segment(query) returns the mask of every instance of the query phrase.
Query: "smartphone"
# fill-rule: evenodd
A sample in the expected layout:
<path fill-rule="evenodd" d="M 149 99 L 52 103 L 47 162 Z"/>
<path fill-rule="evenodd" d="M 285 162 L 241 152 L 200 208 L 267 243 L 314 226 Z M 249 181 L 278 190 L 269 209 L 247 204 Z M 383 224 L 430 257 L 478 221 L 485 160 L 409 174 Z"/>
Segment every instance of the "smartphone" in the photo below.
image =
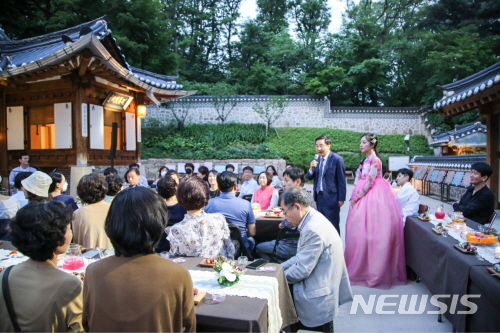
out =
<path fill-rule="evenodd" d="M 84 258 L 95 259 L 100 259 L 100 255 L 99 251 L 95 250 L 89 250 L 82 254 Z"/>
<path fill-rule="evenodd" d="M 246 266 L 247 268 L 252 269 L 256 269 L 268 263 L 269 261 L 265 259 L 259 259 L 255 261 Z"/>

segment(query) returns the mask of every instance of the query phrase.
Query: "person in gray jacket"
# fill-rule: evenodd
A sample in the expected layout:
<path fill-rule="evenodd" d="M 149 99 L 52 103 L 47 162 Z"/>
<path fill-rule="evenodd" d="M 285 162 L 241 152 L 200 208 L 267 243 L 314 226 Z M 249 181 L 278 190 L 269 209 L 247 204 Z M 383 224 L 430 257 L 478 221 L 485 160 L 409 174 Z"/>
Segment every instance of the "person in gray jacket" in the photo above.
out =
<path fill-rule="evenodd" d="M 279 201 L 284 213 L 290 223 L 298 227 L 301 234 L 298 244 L 297 254 L 282 264 L 289 284 L 293 285 L 293 296 L 295 305 L 300 322 L 297 328 L 306 329 L 316 328 L 324 332 L 333 332 L 333 319 L 337 314 L 339 306 L 352 300 L 352 294 L 343 253 L 343 247 L 341 238 L 327 218 L 311 207 L 307 193 L 299 188 L 292 187 L 285 189 Z"/>

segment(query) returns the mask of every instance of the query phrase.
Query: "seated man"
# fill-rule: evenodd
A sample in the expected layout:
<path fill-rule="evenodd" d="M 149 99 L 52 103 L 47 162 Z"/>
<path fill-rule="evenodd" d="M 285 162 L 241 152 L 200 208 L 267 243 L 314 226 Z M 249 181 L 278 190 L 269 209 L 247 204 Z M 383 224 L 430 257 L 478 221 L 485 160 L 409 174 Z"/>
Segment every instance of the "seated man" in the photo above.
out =
<path fill-rule="evenodd" d="M 251 236 L 255 236 L 256 228 L 255 224 L 256 222 L 250 202 L 242 199 L 235 196 L 237 179 L 235 174 L 231 172 L 225 171 L 217 175 L 217 181 L 219 189 L 221 192 L 220 196 L 210 199 L 208 204 L 205 208 L 206 213 L 222 213 L 225 217 L 227 222 L 237 224 L 240 230 L 242 238 L 246 248 L 251 251 L 255 245 L 255 241 Z"/>
<path fill-rule="evenodd" d="M 495 203 L 495 198 L 493 192 L 487 187 L 486 182 L 493 172 L 491 166 L 482 162 L 472 164 L 471 168 L 470 181 L 471 185 L 460 199 L 459 201 L 454 203 L 453 206 L 454 211 L 462 211 L 464 216 L 478 223 L 483 224 L 489 223 L 489 220 L 494 211 Z"/>
<path fill-rule="evenodd" d="M 225 171 L 233 172 L 233 174 L 235 169 L 234 165 L 231 164 L 227 164 L 225 167 Z"/>
<path fill-rule="evenodd" d="M 284 213 L 290 223 L 298 228 L 301 232 L 296 255 L 282 264 L 288 283 L 293 285 L 294 302 L 300 321 L 297 328 L 309 330 L 319 330 L 323 332 L 334 332 L 333 325 L 333 319 L 337 314 L 339 306 L 352 300 L 352 294 L 349 279 L 343 254 L 343 246 L 341 238 L 335 228 L 321 213 L 310 207 L 308 195 L 299 188 L 292 187 L 285 189 L 280 199 L 280 206 L 283 207 Z"/>
<path fill-rule="evenodd" d="M 22 152 L 19 156 L 19 158 L 20 166 L 12 169 L 12 170 L 9 175 L 9 186 L 14 188 L 12 192 L 12 195 L 16 193 L 18 189 L 14 187 L 15 183 L 15 178 L 18 173 L 25 172 L 29 172 L 34 173 L 32 172 L 38 171 L 34 168 L 29 166 L 30 158 L 28 154 L 24 152 Z"/>
<path fill-rule="evenodd" d="M 28 204 L 28 199 L 25 198 L 25 195 L 23 190 L 23 186 L 21 182 L 23 180 L 29 177 L 33 172 L 19 172 L 15 177 L 14 183 L 14 187 L 18 190 L 12 197 L 19 201 L 20 205 L 21 208 Z"/>
<path fill-rule="evenodd" d="M 259 184 L 257 182 L 253 177 L 253 173 L 254 171 L 252 167 L 248 166 L 247 166 L 243 168 L 243 181 L 240 187 L 240 195 L 238 196 L 242 197 L 246 195 L 253 195 L 254 192 L 259 188 Z"/>
<path fill-rule="evenodd" d="M 139 175 L 140 177 L 139 184 L 137 185 L 144 187 L 149 187 L 147 188 L 151 187 L 149 186 L 147 178 L 141 175 Z M 140 169 L 140 165 L 139 164 L 134 162 L 129 165 L 129 169 L 133 169 L 132 168 L 139 170 Z"/>
<path fill-rule="evenodd" d="M 284 228 L 286 229 L 280 232 L 280 240 L 276 246 L 276 240 L 259 243 L 256 248 L 258 255 L 262 258 L 269 260 L 274 260 L 281 263 L 289 259 L 295 255 L 297 251 L 297 245 L 300 233 L 295 226 L 294 226 L 285 219 L 279 224 L 279 228 Z M 283 189 L 291 187 L 297 187 L 305 191 L 311 202 L 315 205 L 314 201 L 312 199 L 312 194 L 307 193 L 307 191 L 304 187 L 304 171 L 299 168 L 292 167 L 287 169 L 283 172 Z M 276 252 L 274 253 L 275 248 L 276 248 Z"/>
<path fill-rule="evenodd" d="M 402 208 L 403 218 L 403 224 L 405 223 L 406 217 L 418 214 L 420 198 L 418 193 L 411 184 L 410 182 L 413 176 L 413 171 L 407 168 L 403 168 L 398 170 L 398 174 L 396 179 L 397 185 L 401 187 L 401 188 L 397 194 L 397 198 L 400 203 Z"/>

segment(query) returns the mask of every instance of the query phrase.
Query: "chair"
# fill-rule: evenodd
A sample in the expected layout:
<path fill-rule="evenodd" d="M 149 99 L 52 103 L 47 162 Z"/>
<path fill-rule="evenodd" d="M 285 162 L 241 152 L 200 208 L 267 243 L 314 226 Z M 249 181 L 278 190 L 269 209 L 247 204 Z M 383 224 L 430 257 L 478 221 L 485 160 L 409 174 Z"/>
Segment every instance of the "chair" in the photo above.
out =
<path fill-rule="evenodd" d="M 276 253 L 276 249 L 278 245 L 279 242 L 284 239 L 297 239 L 297 241 L 300 237 L 300 230 L 296 229 L 281 228 L 279 232 L 274 246 L 272 255 L 270 255 L 271 259 L 271 262 L 276 263 L 280 263 L 280 264 L 291 258 L 279 258 Z"/>
<path fill-rule="evenodd" d="M 429 210 L 429 206 L 424 204 L 419 204 L 419 208 L 418 213 L 420 214 L 425 213 Z"/>
<path fill-rule="evenodd" d="M 471 172 L 469 170 L 467 173 L 466 171 L 462 179 L 460 186 L 466 188 L 470 186 L 470 176 Z"/>
<path fill-rule="evenodd" d="M 243 195 L 242 198 L 243 199 L 248 201 L 251 202 L 252 196 L 252 194 L 246 194 L 248 195 Z"/>
<path fill-rule="evenodd" d="M 494 211 L 490 217 L 488 221 L 490 221 L 486 224 L 487 226 L 487 228 L 492 228 L 497 215 L 498 214 Z"/>
<path fill-rule="evenodd" d="M 355 179 L 353 172 L 354 171 L 348 170 L 346 170 L 345 173 L 347 183 L 349 183 L 350 180 L 354 181 Z"/>
<path fill-rule="evenodd" d="M 226 220 L 228 227 L 230 231 L 230 238 L 235 248 L 235 251 L 234 258 L 237 258 L 242 255 L 247 257 L 250 261 L 254 259 L 250 252 L 245 246 L 242 239 L 241 232 L 238 226 L 239 225 L 237 225 Z"/>
<path fill-rule="evenodd" d="M 389 183 L 392 179 L 392 175 L 391 172 L 385 172 L 383 178 L 389 181 Z"/>
<path fill-rule="evenodd" d="M 456 171 L 448 171 L 448 172 L 444 181 L 442 182 L 441 187 L 441 201 L 450 201 L 450 188 L 456 173 Z M 446 200 L 444 200 L 445 193 L 446 191 Z"/>

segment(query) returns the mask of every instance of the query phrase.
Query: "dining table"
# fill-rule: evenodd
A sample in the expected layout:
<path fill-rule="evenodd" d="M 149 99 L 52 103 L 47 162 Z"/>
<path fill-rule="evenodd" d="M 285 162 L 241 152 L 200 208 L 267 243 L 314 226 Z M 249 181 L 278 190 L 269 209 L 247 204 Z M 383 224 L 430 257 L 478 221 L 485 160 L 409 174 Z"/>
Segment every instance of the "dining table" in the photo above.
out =
<path fill-rule="evenodd" d="M 227 295 L 224 301 L 218 304 L 208 304 L 201 302 L 195 306 L 198 332 L 268 332 L 268 309 L 269 305 L 267 299 L 230 295 L 228 289 L 233 287 L 225 287 L 221 290 L 226 290 Z M 279 306 L 278 312 L 281 316 L 282 321 L 281 330 L 297 322 L 298 320 L 288 284 L 282 266 L 278 264 L 269 263 L 265 266 L 277 268 L 273 271 L 260 271 L 249 269 L 246 270 L 245 275 L 268 277 L 277 279 L 278 284 Z M 204 258 L 193 257 L 188 258 L 184 258 L 185 262 L 179 263 L 189 270 L 212 272 L 213 268 L 199 266 Z M 197 287 L 196 282 L 193 287 Z M 258 286 L 255 291 L 257 292 Z"/>
<path fill-rule="evenodd" d="M 439 301 L 445 304 L 447 309 L 443 314 L 450 322 L 456 332 L 475 332 L 500 331 L 500 321 L 496 320 L 500 315 L 500 280 L 497 276 L 493 276 L 487 271 L 487 267 L 492 266 L 496 262 L 491 256 L 487 256 L 493 263 L 478 257 L 473 254 L 464 253 L 453 246 L 466 240 L 452 238 L 450 231 L 460 235 L 460 226 L 448 227 L 449 231 L 446 238 L 432 230 L 435 226 L 433 223 L 421 220 L 417 217 L 409 216 L 406 220 L 404 231 L 405 241 L 406 264 L 410 267 L 425 284 L 433 295 L 445 295 L 440 297 Z M 477 305 L 477 311 L 473 312 L 466 302 L 460 301 L 464 295 L 472 295 L 472 294 L 480 296 L 467 299 Z M 474 230 L 478 230 L 481 225 L 469 219 L 465 219 L 465 225 Z M 485 247 L 479 251 L 491 251 L 491 247 Z M 478 249 L 484 245 L 477 245 Z M 466 232 L 474 232 L 470 229 Z"/>
<path fill-rule="evenodd" d="M 285 218 L 282 216 L 265 216 L 266 211 L 262 211 L 261 213 L 256 216 L 256 233 L 254 237 L 259 242 L 271 241 L 276 239 L 280 230 L 279 225 Z"/>

